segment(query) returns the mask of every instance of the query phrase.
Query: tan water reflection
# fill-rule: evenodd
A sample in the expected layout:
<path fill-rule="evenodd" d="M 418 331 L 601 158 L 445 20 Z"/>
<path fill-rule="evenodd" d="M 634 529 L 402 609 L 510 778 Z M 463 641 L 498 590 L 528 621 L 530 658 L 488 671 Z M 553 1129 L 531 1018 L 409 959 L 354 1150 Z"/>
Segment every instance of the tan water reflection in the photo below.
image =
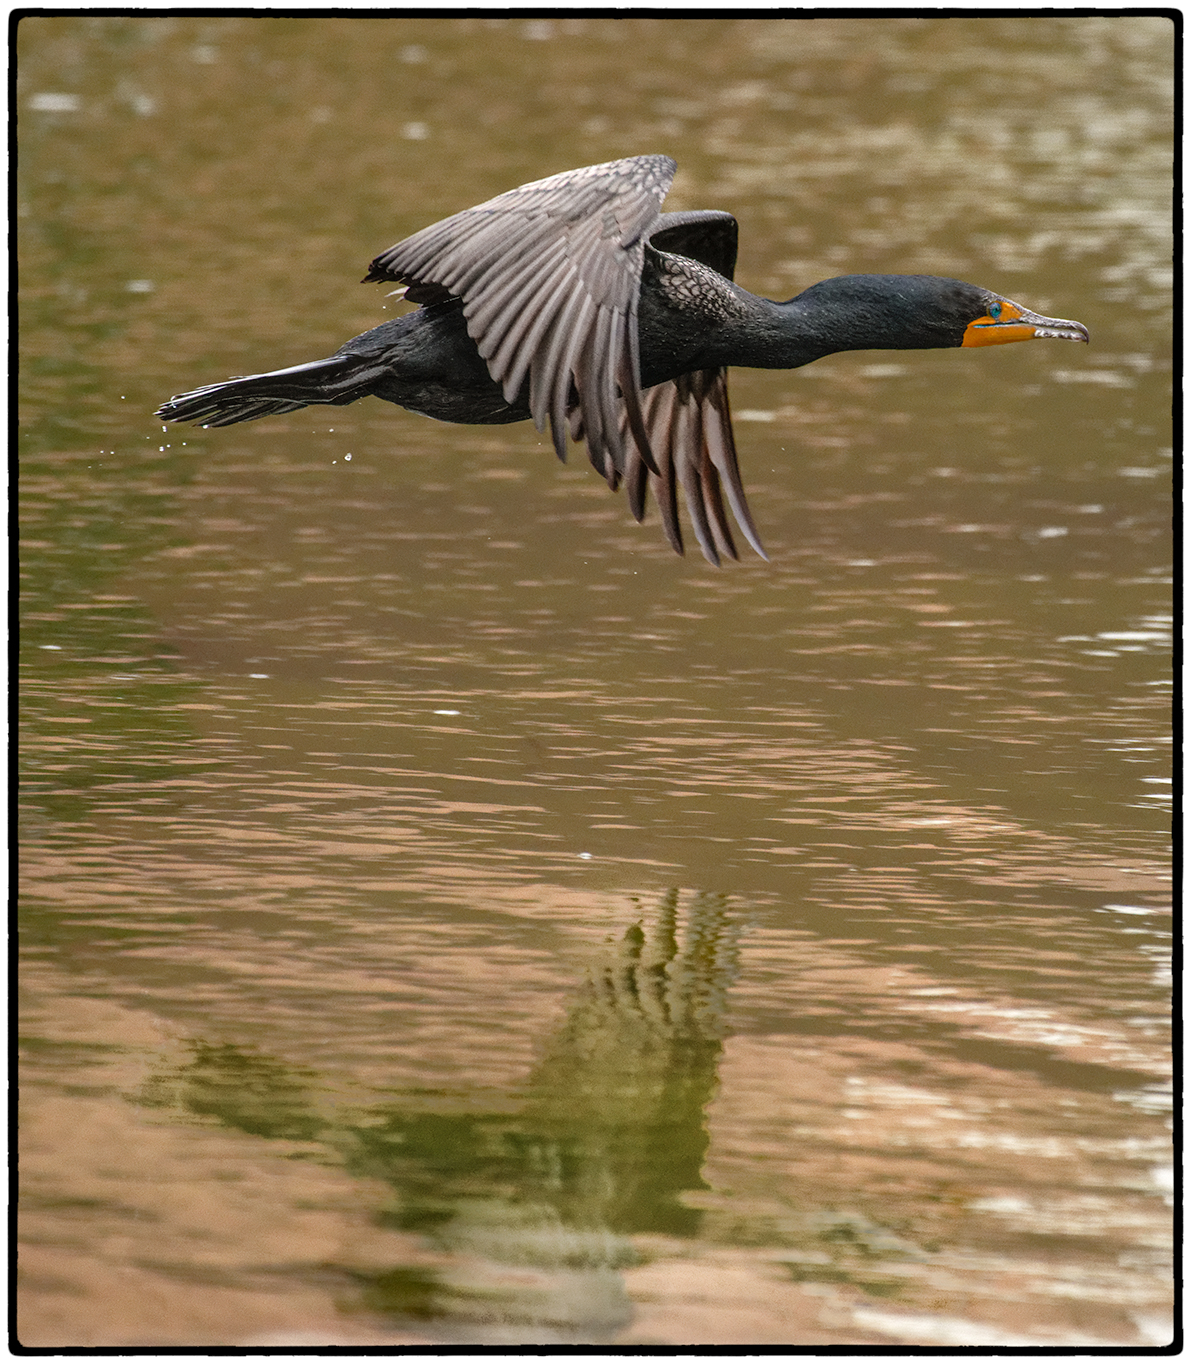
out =
<path fill-rule="evenodd" d="M 586 979 L 561 1018 L 543 1019 L 538 1061 L 513 1093 L 496 1098 L 500 1075 L 445 1107 L 424 1060 L 455 1070 L 433 1046 L 418 1048 L 424 1085 L 397 1084 L 404 1098 L 363 1100 L 318 1066 L 288 1064 L 250 1047 L 182 1040 L 147 1011 L 65 997 L 56 971 L 30 971 L 31 1025 L 46 1058 L 26 1100 L 26 1270 L 38 1312 L 36 1342 L 202 1344 L 273 1339 L 278 1321 L 338 1343 L 424 1340 L 666 1342 L 1102 1343 L 1120 1338 L 1122 1318 L 1144 1333 L 1158 1329 L 1151 1262 L 1164 1243 L 1167 1142 L 1140 1138 L 1119 1115 L 1119 1097 L 1147 1107 L 1147 1092 L 1100 1094 L 1096 1075 L 1162 1073 L 1163 1049 L 1140 1035 L 1007 996 L 981 998 L 921 970 L 873 966 L 810 935 L 748 930 L 738 964 L 742 922 L 723 900 L 667 896 L 618 940 L 588 953 Z M 781 984 L 785 1036 L 722 1038 L 724 998 L 739 969 L 742 1014 L 776 1008 L 766 992 Z M 500 1010 L 495 976 L 466 981 L 485 1008 L 451 1027 L 475 1035 Z M 414 1016 L 383 1030 L 394 1051 L 425 1005 L 412 999 Z M 823 1025 L 828 1012 L 859 1015 L 854 1035 Z M 206 1117 L 208 1130 L 152 1120 L 155 1113 Z M 412 1320 L 420 1329 L 377 1331 L 377 1313 Z M 381 982 L 343 981 L 361 1003 Z M 1068 1057 L 1065 1096 L 1054 1106 L 1060 1057 Z M 1037 1075 L 1005 1062 L 1035 1051 Z M 881 1017 L 880 1036 L 865 1037 L 864 1012 Z"/>
<path fill-rule="evenodd" d="M 29 1346 L 481 1342 L 1142 1345 L 1169 1333 L 1169 703 L 1170 23 L 1143 17 L 856 20 L 401 20 L 63 17 L 23 20 L 20 31 L 25 1022 L 21 1341 Z M 454 209 L 563 167 L 658 150 L 680 161 L 672 207 L 729 207 L 742 219 L 741 283 L 778 298 L 846 270 L 947 272 L 1089 324 L 1089 349 L 837 356 L 794 374 L 732 374 L 741 458 L 771 560 L 714 570 L 677 558 L 579 463 L 562 469 L 527 425 L 491 432 L 437 426 L 376 402 L 212 432 L 165 433 L 147 416 L 164 396 L 195 383 L 318 355 L 384 317 L 382 299 L 354 283 L 378 248 Z"/>

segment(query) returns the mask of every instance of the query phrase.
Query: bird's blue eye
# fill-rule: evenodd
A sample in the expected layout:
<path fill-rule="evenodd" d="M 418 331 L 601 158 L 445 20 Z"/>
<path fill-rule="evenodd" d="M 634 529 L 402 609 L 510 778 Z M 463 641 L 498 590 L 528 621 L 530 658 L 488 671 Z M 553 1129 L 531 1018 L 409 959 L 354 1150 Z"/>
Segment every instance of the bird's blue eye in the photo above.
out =
<path fill-rule="evenodd" d="M 997 320 L 1000 318 L 1002 309 L 1000 302 L 995 302 L 988 308 L 988 314 L 993 320 Z"/>

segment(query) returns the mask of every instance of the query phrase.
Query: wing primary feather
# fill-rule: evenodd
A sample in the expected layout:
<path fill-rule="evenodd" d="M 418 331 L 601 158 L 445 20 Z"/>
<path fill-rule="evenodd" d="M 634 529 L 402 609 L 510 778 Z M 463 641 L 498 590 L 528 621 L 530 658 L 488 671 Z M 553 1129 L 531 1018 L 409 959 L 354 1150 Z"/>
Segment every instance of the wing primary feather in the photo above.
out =
<path fill-rule="evenodd" d="M 736 561 L 739 557 L 727 521 L 721 493 L 720 478 L 704 446 L 699 468 L 704 506 L 708 513 L 708 519 L 720 553 Z"/>
<path fill-rule="evenodd" d="M 614 487 L 624 466 L 619 437 L 619 416 L 615 393 L 608 379 L 616 370 L 606 362 L 609 358 L 618 359 L 621 339 L 617 336 L 618 313 L 616 309 L 600 308 L 595 327 L 581 356 L 579 371 L 579 390 L 587 428 L 589 455 L 594 465 Z"/>
<path fill-rule="evenodd" d="M 475 331 L 484 336 L 484 342 L 477 346 L 483 358 L 488 358 L 497 347 L 501 338 L 499 330 L 490 340 L 489 330 L 500 314 L 515 318 L 535 291 L 541 289 L 543 280 L 551 270 L 554 258 L 562 255 L 559 244 L 543 256 L 523 262 L 485 296 L 482 301 L 471 308 L 465 305 L 464 312 Z"/>
<path fill-rule="evenodd" d="M 722 370 L 705 372 L 716 375 L 708 396 L 712 419 L 706 427 L 709 455 L 720 476 L 736 521 L 753 550 L 764 560 L 768 560 L 750 511 L 740 475 L 731 423 L 725 374 Z"/>
<path fill-rule="evenodd" d="M 560 301 L 568 289 L 573 288 L 573 281 L 563 277 L 555 287 L 553 293 L 534 310 L 523 339 L 517 342 L 516 351 L 510 351 L 508 361 L 499 352 L 493 364 L 501 364 L 502 370 L 508 365 L 508 372 L 503 372 L 506 402 L 514 402 L 525 380 L 525 375 L 532 365 L 539 348 L 558 311 Z M 492 370 L 498 381 L 503 376 Z"/>
<path fill-rule="evenodd" d="M 606 411 L 598 389 L 591 382 L 592 352 L 599 347 L 601 335 L 606 329 L 605 313 L 602 309 L 597 311 L 591 333 L 584 337 L 575 359 L 574 368 L 574 380 L 580 408 L 583 414 L 587 451 L 590 464 L 603 476 L 607 476 L 604 459 Z"/>
<path fill-rule="evenodd" d="M 629 320 L 627 331 L 628 342 L 627 353 L 623 355 L 618 379 L 627 419 L 626 423 L 634 444 L 649 471 L 656 473 L 657 469 L 642 409 L 637 366 L 634 356 L 637 348 L 636 319 L 635 313 Z"/>
<path fill-rule="evenodd" d="M 543 421 L 549 409 L 557 430 L 555 439 L 565 441 L 567 401 L 576 358 L 589 332 L 595 307 L 590 297 L 583 292 L 572 295 L 559 313 L 540 361 L 531 366 L 531 390 L 534 372 L 541 367 L 540 414 Z M 531 396 L 531 411 L 534 406 Z"/>
<path fill-rule="evenodd" d="M 628 453 L 625 477 L 625 484 L 630 510 L 635 520 L 639 523 L 644 520 L 649 471 L 638 449 L 634 448 Z"/>
<path fill-rule="evenodd" d="M 656 477 L 655 494 L 662 520 L 664 533 L 674 550 L 681 556 L 684 552 L 683 538 L 677 512 L 677 491 L 674 473 L 673 440 L 668 440 L 657 461 L 659 473 Z M 667 415 L 669 427 L 672 431 L 672 409 Z M 669 400 L 667 406 L 672 406 Z"/>
<path fill-rule="evenodd" d="M 535 421 L 541 430 L 549 408 L 558 371 L 569 344 L 577 336 L 582 339 L 580 321 L 591 302 L 584 292 L 577 290 L 566 296 L 550 321 L 549 327 L 536 349 L 530 367 L 531 389 L 530 408 Z"/>
<path fill-rule="evenodd" d="M 738 556 L 726 518 L 721 492 L 719 477 L 710 455 L 708 441 L 708 419 L 715 420 L 715 415 L 703 399 L 700 385 L 691 385 L 690 424 L 693 428 L 691 450 L 694 457 L 692 463 L 697 474 L 700 496 L 706 519 L 718 553 L 736 560 Z"/>
<path fill-rule="evenodd" d="M 705 558 L 717 567 L 720 561 L 704 508 L 702 487 L 697 465 L 700 453 L 696 445 L 699 433 L 695 430 L 694 409 L 684 401 L 678 408 L 678 422 L 676 463 L 692 527 Z"/>
<path fill-rule="evenodd" d="M 624 464 L 621 434 L 621 414 L 623 407 L 618 390 L 617 379 L 621 371 L 625 345 L 625 314 L 618 308 L 604 309 L 607 319 L 605 325 L 606 338 L 601 338 L 600 348 L 594 353 L 597 363 L 596 376 L 599 398 L 604 410 L 604 428 L 609 447 L 614 455 L 618 469 L 623 471 Z"/>
<path fill-rule="evenodd" d="M 526 309 L 507 330 L 496 353 L 489 361 L 489 368 L 495 380 L 502 382 L 505 399 L 510 404 L 514 402 L 524 382 L 525 374 L 533 363 L 541 338 L 551 324 L 558 310 L 560 300 L 572 285 L 572 281 L 564 277 L 558 281 L 550 296 L 541 304 L 532 309 Z"/>
<path fill-rule="evenodd" d="M 559 365 L 569 340 L 579 332 L 578 320 L 583 314 L 586 295 L 573 291 L 563 302 L 550 321 L 549 327 L 532 356 L 530 366 L 530 410 L 537 429 L 543 431 L 550 409 Z"/>
<path fill-rule="evenodd" d="M 627 414 L 627 406 L 617 384 L 617 376 L 622 372 L 626 343 L 625 331 L 626 317 L 621 310 L 617 309 L 612 312 L 608 327 L 608 346 L 600 367 L 602 378 L 599 387 L 600 401 L 604 404 L 605 416 L 604 428 L 607 455 L 615 468 L 618 486 L 627 465 L 627 447 L 624 418 Z"/>
<path fill-rule="evenodd" d="M 639 524 L 644 518 L 650 472 L 657 474 L 656 461 L 652 469 L 646 464 L 639 445 L 626 439 L 628 432 L 628 410 L 623 410 L 621 426 L 621 437 L 625 440 L 626 458 L 625 486 L 631 513 Z M 642 422 L 650 420 L 647 415 L 652 409 L 650 392 L 642 395 Z"/>

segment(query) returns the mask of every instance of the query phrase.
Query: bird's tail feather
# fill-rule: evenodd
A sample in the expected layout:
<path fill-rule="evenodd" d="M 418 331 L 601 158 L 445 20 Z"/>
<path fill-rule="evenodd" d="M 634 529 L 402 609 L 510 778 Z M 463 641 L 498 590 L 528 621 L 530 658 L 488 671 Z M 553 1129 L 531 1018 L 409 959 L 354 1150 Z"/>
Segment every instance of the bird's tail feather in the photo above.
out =
<path fill-rule="evenodd" d="M 297 410 L 312 404 L 344 405 L 366 395 L 383 372 L 383 366 L 361 355 L 339 355 L 264 374 L 234 378 L 173 397 L 156 411 L 155 415 L 167 421 L 197 422 L 207 426 L 224 426 Z"/>

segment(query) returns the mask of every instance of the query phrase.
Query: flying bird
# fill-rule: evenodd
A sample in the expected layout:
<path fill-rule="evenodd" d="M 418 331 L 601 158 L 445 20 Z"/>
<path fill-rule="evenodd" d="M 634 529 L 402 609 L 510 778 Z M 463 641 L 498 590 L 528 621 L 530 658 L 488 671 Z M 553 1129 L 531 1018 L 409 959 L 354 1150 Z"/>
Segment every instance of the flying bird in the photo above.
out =
<path fill-rule="evenodd" d="M 726 367 L 798 368 L 837 351 L 985 346 L 1041 338 L 1087 342 L 1088 330 L 1078 322 L 1042 316 L 986 288 L 936 276 L 859 274 L 827 279 L 783 303 L 755 296 L 733 283 L 739 224 L 727 211 L 660 212 L 677 166 L 668 155 L 643 155 L 574 170 L 521 186 L 431 225 L 375 257 L 363 282 L 397 282 L 417 309 L 352 339 L 327 359 L 208 385 L 169 399 L 155 414 L 165 420 L 224 426 L 320 404 L 346 405 L 370 394 L 440 421 L 495 425 L 532 419 L 540 432 L 549 424 L 556 453 L 565 461 L 569 439 L 584 440 L 592 464 L 614 490 L 623 482 L 633 516 L 640 522 L 652 488 L 669 544 L 683 553 L 677 491 L 680 486 L 697 542 L 709 562 L 738 557 L 723 500 L 752 549 L 766 557 L 746 499 L 737 461 L 727 393 Z"/>

